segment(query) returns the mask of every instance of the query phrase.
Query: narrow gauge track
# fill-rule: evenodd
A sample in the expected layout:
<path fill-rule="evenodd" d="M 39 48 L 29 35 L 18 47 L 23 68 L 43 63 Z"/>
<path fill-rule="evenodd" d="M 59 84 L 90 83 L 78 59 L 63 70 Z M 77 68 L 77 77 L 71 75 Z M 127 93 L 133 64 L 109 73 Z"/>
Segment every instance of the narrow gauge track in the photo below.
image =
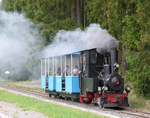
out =
<path fill-rule="evenodd" d="M 124 109 L 123 109 L 119 108 L 121 109 L 116 108 L 115 110 L 113 109 L 108 109 L 111 110 L 113 113 L 113 111 L 117 113 L 126 114 L 134 116 L 136 118 L 150 118 L 150 113 L 148 112 L 139 111 L 131 109 L 127 109 L 126 108 Z"/>
<path fill-rule="evenodd" d="M 0 85 L 0 87 L 4 89 L 11 90 L 18 92 L 25 93 L 23 94 L 33 95 L 37 97 L 39 97 L 49 100 L 56 101 L 53 103 L 58 102 L 60 102 L 57 104 L 62 103 L 66 103 L 66 105 L 72 104 L 71 105 L 77 106 L 76 108 L 82 107 L 80 108 L 83 109 L 81 108 L 86 109 L 88 110 L 86 111 L 97 111 L 98 114 L 98 111 L 102 111 L 107 114 L 107 113 L 111 114 L 116 115 L 116 117 L 124 118 L 128 117 L 128 118 L 132 117 L 130 118 L 150 118 L 150 112 L 146 112 L 130 109 L 132 108 L 123 109 L 125 108 L 121 108 L 107 109 L 109 108 L 105 109 L 98 109 L 100 108 L 93 105 L 82 104 L 77 102 L 68 101 L 61 99 L 51 98 L 53 97 L 49 98 L 48 94 L 41 92 L 40 92 L 33 90 L 29 90 L 25 88 L 14 87 L 12 86 Z"/>

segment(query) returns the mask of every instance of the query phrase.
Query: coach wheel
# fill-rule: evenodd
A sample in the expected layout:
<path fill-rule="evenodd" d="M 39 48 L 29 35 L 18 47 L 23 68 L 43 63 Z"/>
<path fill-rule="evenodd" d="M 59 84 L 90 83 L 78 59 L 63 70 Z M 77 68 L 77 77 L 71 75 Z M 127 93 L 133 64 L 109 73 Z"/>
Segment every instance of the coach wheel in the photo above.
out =
<path fill-rule="evenodd" d="M 74 103 L 75 99 L 71 97 L 71 101 L 73 101 Z"/>
<path fill-rule="evenodd" d="M 68 97 L 65 97 L 65 100 L 68 100 Z"/>
<path fill-rule="evenodd" d="M 49 94 L 49 98 L 50 97 L 53 95 Z"/>
<path fill-rule="evenodd" d="M 78 100 L 75 98 L 71 97 L 71 101 L 76 102 Z"/>
<path fill-rule="evenodd" d="M 51 95 L 52 98 L 55 98 L 55 95 Z"/>

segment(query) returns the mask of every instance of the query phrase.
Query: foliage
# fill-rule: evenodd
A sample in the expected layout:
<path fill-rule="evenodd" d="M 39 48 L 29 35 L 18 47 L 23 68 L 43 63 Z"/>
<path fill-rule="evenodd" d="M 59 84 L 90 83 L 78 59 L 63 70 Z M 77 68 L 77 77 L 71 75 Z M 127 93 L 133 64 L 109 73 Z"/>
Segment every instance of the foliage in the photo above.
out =
<path fill-rule="evenodd" d="M 65 3 L 64 0 L 6 0 L 4 1 L 3 2 L 3 8 L 7 11 L 11 11 L 24 12 L 26 16 L 27 17 L 31 19 L 34 23 L 40 24 L 40 28 L 39 28 L 41 36 L 44 37 L 42 38 L 48 42 L 50 42 L 50 39 L 54 36 L 55 36 L 56 32 L 61 29 L 69 30 L 70 29 L 76 28 L 77 26 L 76 22 L 74 22 L 73 15 L 75 13 L 71 13 L 71 11 L 74 12 L 74 10 L 72 10 L 71 6 L 73 6 L 73 3 L 69 0 L 65 0 Z M 51 35 L 51 38 L 50 37 Z"/>
<path fill-rule="evenodd" d="M 89 24 L 94 23 L 100 23 L 101 27 L 107 29 L 110 34 L 120 41 L 120 49 L 124 56 L 127 60 L 127 66 L 126 77 L 132 84 L 137 93 L 141 95 L 146 95 L 148 92 L 150 80 L 150 55 L 149 51 L 150 45 L 150 14 L 149 9 L 150 11 L 150 0 L 5 0 L 3 3 L 3 8 L 7 11 L 13 11 L 24 12 L 28 18 L 29 18 L 35 23 L 39 24 L 40 26 L 39 28 L 41 36 L 49 43 L 58 30 L 62 29 L 71 30 L 79 26 L 82 27 Z M 122 45 L 125 45 L 125 51 L 122 47 Z M 82 22 L 78 23 L 79 19 Z"/>
<path fill-rule="evenodd" d="M 39 100 L 29 97 L 25 97 L 25 96 L 18 95 L 2 90 L 0 90 L 0 101 L 8 102 L 11 103 L 15 103 L 17 106 L 22 108 L 26 110 L 32 110 L 37 112 L 41 112 L 42 113 L 50 118 L 81 118 L 79 117 L 86 118 L 103 118 L 105 117 L 101 116 L 89 113 L 90 112 L 85 112 L 75 109 L 71 108 L 58 105 L 54 104 L 52 104 Z"/>
<path fill-rule="evenodd" d="M 133 87 L 136 91 L 137 92 L 139 93 L 137 94 L 144 95 L 149 94 L 150 85 L 149 87 L 150 79 L 150 67 L 147 63 L 146 65 L 147 61 L 147 59 L 145 57 L 146 54 L 144 54 L 140 52 L 130 55 L 131 54 L 127 54 L 128 67 L 127 70 L 127 78 L 132 82 L 133 86 Z M 134 59 L 133 57 L 134 55 Z"/>

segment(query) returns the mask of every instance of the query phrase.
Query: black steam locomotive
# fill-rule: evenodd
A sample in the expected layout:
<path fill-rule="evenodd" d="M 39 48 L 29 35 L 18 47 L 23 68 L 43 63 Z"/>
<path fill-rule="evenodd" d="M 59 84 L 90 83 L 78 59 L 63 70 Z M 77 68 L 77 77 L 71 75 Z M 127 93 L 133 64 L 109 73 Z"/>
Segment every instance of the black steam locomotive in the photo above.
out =
<path fill-rule="evenodd" d="M 117 49 L 116 48 L 108 50 L 98 49 L 100 48 L 93 48 L 95 49 L 91 49 L 73 53 L 70 54 L 60 55 L 53 57 L 45 58 L 41 60 L 41 86 L 49 95 L 50 96 L 61 97 L 67 99 L 71 98 L 71 100 L 78 100 L 82 103 L 92 103 L 97 104 L 101 107 L 124 107 L 129 106 L 128 101 L 128 94 L 130 91 L 130 87 L 128 86 L 127 85 L 124 89 L 124 80 L 118 73 L 118 69 L 119 67 L 117 59 L 118 57 Z"/>

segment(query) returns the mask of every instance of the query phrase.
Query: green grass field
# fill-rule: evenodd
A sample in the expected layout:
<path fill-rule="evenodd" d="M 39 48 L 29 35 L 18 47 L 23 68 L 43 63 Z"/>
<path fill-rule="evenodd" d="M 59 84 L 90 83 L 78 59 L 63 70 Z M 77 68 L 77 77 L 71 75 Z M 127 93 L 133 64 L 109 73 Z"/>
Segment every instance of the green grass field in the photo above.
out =
<path fill-rule="evenodd" d="M 42 101 L 29 97 L 18 95 L 14 94 L 4 90 L 0 90 L 0 101 L 8 102 L 10 103 L 14 103 L 18 106 L 17 107 L 23 108 L 25 110 L 32 110 L 37 112 L 41 112 L 42 113 L 50 118 L 104 118 L 104 116 L 101 116 L 87 112 L 82 111 L 68 107 L 61 106 L 59 105 L 53 104 L 46 102 Z"/>

